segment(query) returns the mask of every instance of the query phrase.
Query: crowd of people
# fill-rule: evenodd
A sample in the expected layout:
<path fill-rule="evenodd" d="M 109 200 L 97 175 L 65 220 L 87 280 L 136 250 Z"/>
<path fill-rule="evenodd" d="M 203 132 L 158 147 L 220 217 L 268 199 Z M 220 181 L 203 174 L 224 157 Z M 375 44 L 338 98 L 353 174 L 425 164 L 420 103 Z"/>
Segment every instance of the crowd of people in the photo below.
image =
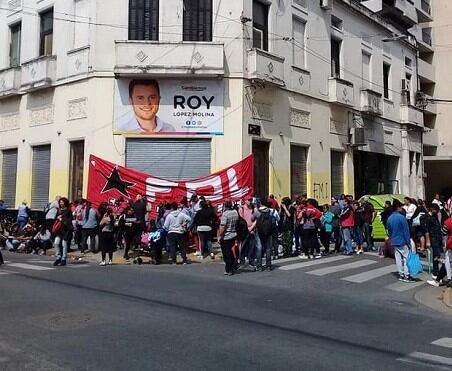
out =
<path fill-rule="evenodd" d="M 147 245 L 151 252 L 152 262 L 159 265 L 162 261 L 162 254 L 165 250 L 170 264 L 177 264 L 177 256 L 181 256 L 182 264 L 188 264 L 187 252 L 193 249 L 197 257 L 215 259 L 214 240 L 219 241 L 225 266 L 225 275 L 232 275 L 241 269 L 251 269 L 255 271 L 272 270 L 272 260 L 290 256 L 298 256 L 302 259 L 319 259 L 326 255 L 342 253 L 348 256 L 376 250 L 373 238 L 373 224 L 378 216 L 388 233 L 388 241 L 378 250 L 381 256 L 395 256 L 400 280 L 406 282 L 414 281 L 407 269 L 407 259 L 410 252 L 423 254 L 425 250 L 430 250 L 433 258 L 433 274 L 429 284 L 436 286 L 451 281 L 452 241 L 452 198 L 447 202 L 437 195 L 428 208 L 424 201 L 406 197 L 403 205 L 398 199 L 388 200 L 379 216 L 367 196 L 358 201 L 347 195 L 332 197 L 331 203 L 322 205 L 305 194 L 292 198 L 284 197 L 279 203 L 272 194 L 267 198 L 251 197 L 235 203 L 227 199 L 221 206 L 215 206 L 206 198 L 193 194 L 190 199 L 184 198 L 159 205 L 154 216 L 145 197 L 138 195 L 134 201 L 119 199 L 93 207 L 88 200 L 78 200 L 71 203 L 65 197 L 58 197 L 45 208 L 43 220 L 39 223 L 30 219 L 29 210 L 25 201 L 19 208 L 16 222 L 8 229 L 4 222 L 0 222 L 0 243 L 11 251 L 44 254 L 48 248 L 55 247 L 55 265 L 65 266 L 68 252 L 73 244 L 82 253 L 102 251 L 101 265 L 110 265 L 113 261 L 113 252 L 123 249 L 123 258 L 128 262 L 131 253 Z M 0 200 L 0 213 L 4 205 Z"/>

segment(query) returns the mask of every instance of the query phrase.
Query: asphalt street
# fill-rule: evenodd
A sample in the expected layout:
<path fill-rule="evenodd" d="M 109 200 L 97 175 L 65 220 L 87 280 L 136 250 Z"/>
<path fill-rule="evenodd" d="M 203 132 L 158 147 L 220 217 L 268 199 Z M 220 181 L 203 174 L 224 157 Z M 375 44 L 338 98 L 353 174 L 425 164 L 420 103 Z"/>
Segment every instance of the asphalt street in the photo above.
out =
<path fill-rule="evenodd" d="M 277 262 L 277 269 L 271 272 L 253 272 L 246 270 L 232 277 L 224 276 L 222 263 L 196 263 L 176 266 L 120 265 L 101 267 L 94 263 L 76 264 L 54 268 L 50 257 L 5 253 L 6 264 L 0 268 L 0 370 L 305 370 L 452 370 L 452 316 L 432 310 L 414 301 L 414 295 L 425 283 L 399 283 L 394 274 L 394 262 L 371 254 L 351 257 L 334 256 L 310 261 L 291 259 Z"/>

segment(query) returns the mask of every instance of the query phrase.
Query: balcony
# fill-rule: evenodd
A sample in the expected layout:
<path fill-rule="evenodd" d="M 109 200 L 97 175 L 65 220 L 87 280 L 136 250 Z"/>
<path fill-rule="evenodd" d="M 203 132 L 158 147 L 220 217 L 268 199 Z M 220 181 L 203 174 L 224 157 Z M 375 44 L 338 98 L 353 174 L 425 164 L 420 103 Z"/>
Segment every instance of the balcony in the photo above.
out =
<path fill-rule="evenodd" d="M 199 76 L 214 77 L 224 75 L 224 57 L 223 44 L 219 44 L 208 42 L 161 42 L 139 41 L 115 41 L 116 54 L 115 73 L 119 75 L 128 76 L 143 75 L 148 73 L 153 75 L 187 77 L 187 74 Z"/>
<path fill-rule="evenodd" d="M 401 123 L 408 124 L 418 126 L 423 126 L 424 122 L 423 118 L 423 114 L 422 110 L 410 105 L 401 105 L 400 108 Z"/>
<path fill-rule="evenodd" d="M 429 103 L 428 103 L 424 109 L 424 114 L 431 115 L 437 115 L 437 107 L 436 103 L 430 103 L 432 102 L 428 100 L 433 98 L 432 97 L 428 95 L 425 95 L 425 97 Z"/>
<path fill-rule="evenodd" d="M 436 129 L 428 129 L 424 132 L 423 137 L 423 144 L 427 146 L 431 146 L 436 147 L 439 145 L 439 141 L 438 130 Z"/>
<path fill-rule="evenodd" d="M 86 74 L 90 71 L 90 47 L 88 46 L 72 50 L 67 53 L 67 76 L 69 77 Z"/>
<path fill-rule="evenodd" d="M 13 67 L 0 71 L 0 98 L 7 97 L 13 95 L 18 94 L 19 89 L 20 87 L 20 83 L 21 71 L 20 67 Z"/>
<path fill-rule="evenodd" d="M 32 90 L 44 88 L 52 86 L 55 81 L 56 75 L 56 56 L 43 56 L 38 58 L 31 60 L 22 64 L 21 83 L 21 90 Z"/>
<path fill-rule="evenodd" d="M 411 1 L 407 0 L 365 0 L 360 3 L 365 6 L 372 11 L 381 15 L 397 23 L 406 28 L 412 27 L 414 25 L 418 22 L 418 18 L 415 6 Z"/>
<path fill-rule="evenodd" d="M 418 74 L 421 81 L 422 82 L 434 83 L 436 80 L 435 73 L 435 69 L 432 64 L 429 63 L 419 58 L 418 59 Z"/>
<path fill-rule="evenodd" d="M 366 90 L 361 90 L 361 112 L 370 115 L 383 115 L 382 104 L 382 94 L 368 89 L 364 89 Z"/>
<path fill-rule="evenodd" d="M 329 101 L 336 104 L 350 107 L 354 107 L 354 91 L 353 84 L 345 80 L 338 78 L 333 78 L 329 78 Z"/>
<path fill-rule="evenodd" d="M 266 82 L 280 86 L 285 86 L 284 77 L 284 64 L 285 58 L 281 57 L 259 49 L 250 49 L 247 53 L 247 66 L 246 78 L 259 81 Z"/>

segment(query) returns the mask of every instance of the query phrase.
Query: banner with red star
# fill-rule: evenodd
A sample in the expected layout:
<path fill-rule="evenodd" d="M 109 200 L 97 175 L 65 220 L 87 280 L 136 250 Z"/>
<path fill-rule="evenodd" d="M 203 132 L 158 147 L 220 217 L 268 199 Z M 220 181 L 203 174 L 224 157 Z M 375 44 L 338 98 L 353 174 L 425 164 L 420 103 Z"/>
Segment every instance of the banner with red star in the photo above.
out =
<path fill-rule="evenodd" d="M 109 202 L 114 199 L 134 200 L 138 194 L 145 195 L 153 210 L 162 202 L 169 201 L 179 202 L 185 195 L 189 199 L 194 192 L 199 196 L 203 196 L 215 205 L 222 204 L 225 199 L 236 201 L 253 196 L 253 184 L 254 160 L 252 154 L 241 161 L 223 170 L 201 178 L 189 180 L 173 181 L 160 178 L 109 162 L 91 154 L 90 158 L 88 182 L 88 199 L 96 207 L 103 202 Z"/>

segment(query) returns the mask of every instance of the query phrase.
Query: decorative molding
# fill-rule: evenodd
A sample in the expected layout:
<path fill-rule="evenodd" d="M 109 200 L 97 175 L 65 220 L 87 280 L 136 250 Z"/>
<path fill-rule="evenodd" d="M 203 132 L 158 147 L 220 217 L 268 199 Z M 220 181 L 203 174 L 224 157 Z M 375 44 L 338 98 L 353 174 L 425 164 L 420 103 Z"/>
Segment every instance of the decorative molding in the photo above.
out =
<path fill-rule="evenodd" d="M 46 105 L 48 106 L 44 106 L 30 110 L 30 127 L 45 125 L 54 123 L 53 122 L 53 105 Z"/>
<path fill-rule="evenodd" d="M 348 135 L 348 126 L 346 122 L 337 121 L 332 119 L 330 119 L 330 133 L 340 135 Z"/>
<path fill-rule="evenodd" d="M 19 113 L 9 113 L 11 114 L 6 114 L 0 115 L 0 132 L 1 132 L 18 129 L 20 128 L 19 121 Z"/>
<path fill-rule="evenodd" d="M 311 127 L 311 113 L 307 111 L 292 109 L 291 108 L 290 115 L 290 126 L 308 129 L 312 128 Z"/>
<path fill-rule="evenodd" d="M 87 118 L 87 97 L 83 97 L 85 98 L 81 98 L 68 101 L 68 108 L 67 121 L 70 121 L 80 119 Z"/>
<path fill-rule="evenodd" d="M 273 115 L 272 104 L 254 101 L 252 107 L 252 117 L 255 119 L 272 122 L 273 120 Z"/>

